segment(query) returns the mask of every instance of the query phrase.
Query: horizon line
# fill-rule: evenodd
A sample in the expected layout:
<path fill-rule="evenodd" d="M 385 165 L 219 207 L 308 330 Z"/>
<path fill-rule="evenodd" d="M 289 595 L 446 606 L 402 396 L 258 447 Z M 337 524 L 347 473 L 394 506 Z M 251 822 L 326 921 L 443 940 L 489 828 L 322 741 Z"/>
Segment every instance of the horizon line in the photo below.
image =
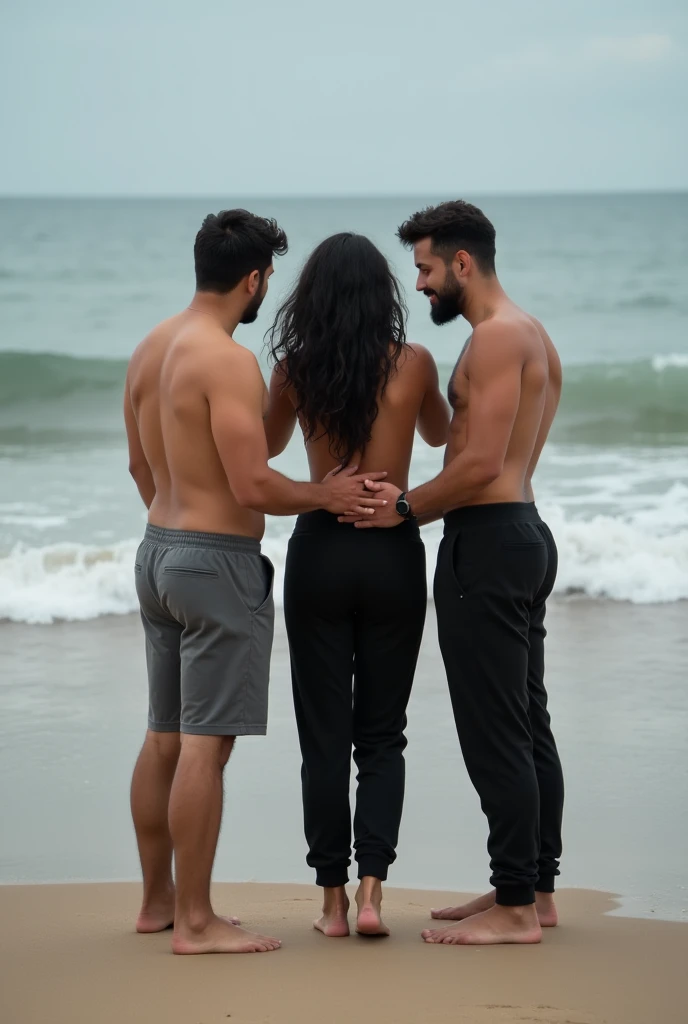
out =
<path fill-rule="evenodd" d="M 223 195 L 230 196 L 234 199 L 263 201 L 268 200 L 343 200 L 418 199 L 424 196 L 439 199 L 443 192 L 432 190 L 425 192 L 416 192 L 290 193 L 247 192 L 161 193 L 98 193 L 0 192 L 0 200 L 63 200 L 82 201 L 91 200 L 114 201 L 172 201 L 218 199 Z M 485 192 L 468 190 L 462 194 L 493 199 L 603 197 L 657 195 L 682 195 L 688 193 L 688 185 L 679 187 L 630 188 L 626 189 L 534 190 L 511 191 L 491 190 Z"/>

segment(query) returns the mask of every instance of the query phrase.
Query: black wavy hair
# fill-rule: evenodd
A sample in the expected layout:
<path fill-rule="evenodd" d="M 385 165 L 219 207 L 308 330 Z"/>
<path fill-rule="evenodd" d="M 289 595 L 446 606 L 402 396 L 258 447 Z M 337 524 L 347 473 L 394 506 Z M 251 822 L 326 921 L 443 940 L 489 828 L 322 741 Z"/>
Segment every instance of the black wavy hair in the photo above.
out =
<path fill-rule="evenodd" d="M 406 341 L 407 310 L 400 286 L 383 254 L 364 236 L 347 232 L 334 235 L 322 241 L 308 258 L 290 295 L 278 310 L 268 337 L 271 355 L 285 377 L 284 386 L 293 386 L 306 442 L 327 435 L 331 452 L 344 466 L 366 449 L 378 411 L 378 402 L 395 370 Z"/>
<path fill-rule="evenodd" d="M 396 235 L 407 248 L 412 248 L 415 243 L 427 237 L 431 239 L 432 251 L 443 257 L 446 262 L 451 262 L 456 251 L 463 248 L 473 256 L 484 273 L 495 274 L 495 228 L 479 208 L 462 200 L 444 202 L 434 207 L 428 207 L 416 213 L 399 227 Z"/>
<path fill-rule="evenodd" d="M 288 250 L 287 236 L 274 220 L 255 215 L 243 209 L 233 209 L 206 216 L 195 240 L 194 251 L 197 291 L 227 294 L 246 276 L 257 269 L 262 277 L 272 262 L 274 255 L 284 255 Z"/>

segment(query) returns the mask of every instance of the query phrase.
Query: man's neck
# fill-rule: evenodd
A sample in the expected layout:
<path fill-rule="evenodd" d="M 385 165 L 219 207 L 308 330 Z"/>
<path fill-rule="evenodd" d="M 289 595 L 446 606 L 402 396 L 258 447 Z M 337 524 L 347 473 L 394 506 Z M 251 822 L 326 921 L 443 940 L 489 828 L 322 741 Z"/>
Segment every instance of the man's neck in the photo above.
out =
<path fill-rule="evenodd" d="M 230 337 L 235 333 L 244 311 L 237 308 L 237 304 L 233 302 L 229 296 L 206 292 L 196 292 L 188 308 L 194 314 L 204 314 L 215 320 Z"/>
<path fill-rule="evenodd" d="M 467 298 L 462 315 L 470 324 L 474 328 L 479 324 L 493 316 L 499 306 L 508 301 L 508 297 L 504 291 L 496 276 L 489 278 L 482 278 L 472 294 Z"/>

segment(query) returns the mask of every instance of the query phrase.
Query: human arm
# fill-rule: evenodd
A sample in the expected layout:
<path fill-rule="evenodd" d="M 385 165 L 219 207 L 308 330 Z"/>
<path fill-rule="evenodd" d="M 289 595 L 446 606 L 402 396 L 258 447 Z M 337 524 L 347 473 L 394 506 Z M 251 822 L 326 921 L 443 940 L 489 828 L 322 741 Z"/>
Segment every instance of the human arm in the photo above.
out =
<path fill-rule="evenodd" d="M 126 376 L 124 400 L 124 416 L 129 455 L 129 471 L 136 484 L 137 488 L 145 506 L 149 509 L 155 497 L 156 490 L 152 472 L 146 458 L 142 445 L 135 415 L 131 400 L 128 375 Z"/>
<path fill-rule="evenodd" d="M 232 492 L 239 505 L 274 515 L 290 515 L 323 508 L 336 514 L 355 508 L 360 514 L 370 515 L 376 506 L 382 507 L 384 499 L 370 498 L 369 493 L 386 474 L 372 474 L 372 487 L 366 490 L 363 475 L 355 476 L 355 466 L 328 477 L 323 483 L 294 482 L 268 466 L 269 453 L 262 417 L 265 386 L 256 358 L 242 347 L 232 347 L 220 361 L 215 357 L 207 367 L 199 367 L 203 389 L 209 408 L 212 434 Z"/>
<path fill-rule="evenodd" d="M 451 509 L 470 502 L 501 475 L 520 401 L 522 373 L 527 345 L 527 338 L 521 329 L 499 324 L 485 323 L 475 329 L 471 345 L 470 358 L 467 370 L 469 381 L 466 445 L 436 478 L 406 493 L 414 516 L 426 523 Z M 398 525 L 399 518 L 394 511 L 396 499 L 401 492 L 391 484 L 385 483 L 379 489 L 379 496 L 387 498 L 389 504 L 375 516 L 375 522 L 360 521 L 355 524 L 360 528 Z"/>
<path fill-rule="evenodd" d="M 429 351 L 422 346 L 413 343 L 412 348 L 420 362 L 419 368 L 425 377 L 425 390 L 417 421 L 417 430 L 424 441 L 432 447 L 440 447 L 446 444 L 450 421 L 450 408 L 447 401 L 440 390 L 438 373 L 436 363 Z"/>
<path fill-rule="evenodd" d="M 520 402 L 523 365 L 525 360 L 525 338 L 521 329 L 513 326 L 486 322 L 474 330 L 467 370 L 469 380 L 466 438 L 466 445 L 438 476 L 408 493 L 407 498 L 415 515 L 422 519 L 470 502 L 486 487 L 499 477 L 502 472 Z"/>
<path fill-rule="evenodd" d="M 268 458 L 271 459 L 283 452 L 291 439 L 297 419 L 295 407 L 289 397 L 285 375 L 279 363 L 273 370 L 270 381 L 268 411 L 264 419 L 264 426 L 268 448 Z"/>

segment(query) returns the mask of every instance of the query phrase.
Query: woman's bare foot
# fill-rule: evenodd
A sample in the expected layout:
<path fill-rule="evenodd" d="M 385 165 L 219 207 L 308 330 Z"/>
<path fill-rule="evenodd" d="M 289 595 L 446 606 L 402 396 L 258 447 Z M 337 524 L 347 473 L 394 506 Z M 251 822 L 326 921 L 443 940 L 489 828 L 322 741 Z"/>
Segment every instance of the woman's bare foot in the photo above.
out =
<path fill-rule="evenodd" d="M 542 932 L 534 905 L 523 907 L 507 907 L 496 905 L 454 926 L 438 930 L 427 929 L 422 932 L 423 938 L 427 943 L 476 945 L 513 943 L 524 944 L 533 944 L 541 942 Z"/>
<path fill-rule="evenodd" d="M 358 934 L 369 936 L 377 936 L 384 937 L 390 934 L 389 928 L 383 923 L 381 915 L 382 891 L 382 884 L 380 880 L 371 876 L 367 876 L 362 879 L 356 895 L 356 901 L 358 909 L 356 930 Z"/>
<path fill-rule="evenodd" d="M 172 940 L 172 953 L 186 955 L 216 953 L 248 953 L 274 951 L 282 945 L 279 939 L 249 932 L 231 923 L 227 918 L 213 916 L 203 928 L 193 928 L 184 925 L 176 926 Z"/>
<path fill-rule="evenodd" d="M 540 925 L 544 928 L 556 927 L 558 923 L 558 915 L 553 893 L 546 893 L 536 892 L 535 897 L 535 904 Z"/>
<path fill-rule="evenodd" d="M 496 894 L 494 890 L 491 892 L 459 906 L 444 908 L 440 910 L 431 909 L 431 918 L 438 920 L 446 920 L 461 921 L 490 909 L 495 905 Z M 558 923 L 558 917 L 553 894 L 536 892 L 536 900 L 535 905 L 541 927 L 555 927 Z"/>
<path fill-rule="evenodd" d="M 348 920 L 349 901 L 345 888 L 341 887 L 324 889 L 323 912 L 322 917 L 315 921 L 313 927 L 328 937 L 345 937 L 350 935 Z"/>

